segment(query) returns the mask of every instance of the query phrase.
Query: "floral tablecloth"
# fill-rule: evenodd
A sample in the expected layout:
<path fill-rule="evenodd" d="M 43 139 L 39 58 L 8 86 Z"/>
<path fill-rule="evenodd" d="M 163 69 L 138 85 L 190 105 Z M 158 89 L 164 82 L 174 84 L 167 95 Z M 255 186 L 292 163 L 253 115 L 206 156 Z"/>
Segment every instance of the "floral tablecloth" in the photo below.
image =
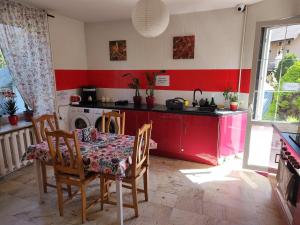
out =
<path fill-rule="evenodd" d="M 80 148 L 83 159 L 84 168 L 87 171 L 109 174 L 119 176 L 125 176 L 125 172 L 131 163 L 131 158 L 133 151 L 134 140 L 135 138 L 134 136 L 124 135 L 118 135 L 109 133 L 105 133 L 97 132 L 97 140 L 94 142 L 85 142 L 79 141 Z M 36 159 L 47 162 L 47 161 L 51 160 L 51 156 L 47 142 L 42 142 L 42 143 L 34 145 L 29 146 L 22 159 L 32 160 L 30 159 Z M 60 148 L 64 157 L 64 158 L 68 158 L 68 152 L 65 145 L 61 144 Z M 150 142 L 150 149 L 156 148 L 157 144 L 152 140 Z M 78 131 L 79 140 L 81 140 L 81 130 Z"/>

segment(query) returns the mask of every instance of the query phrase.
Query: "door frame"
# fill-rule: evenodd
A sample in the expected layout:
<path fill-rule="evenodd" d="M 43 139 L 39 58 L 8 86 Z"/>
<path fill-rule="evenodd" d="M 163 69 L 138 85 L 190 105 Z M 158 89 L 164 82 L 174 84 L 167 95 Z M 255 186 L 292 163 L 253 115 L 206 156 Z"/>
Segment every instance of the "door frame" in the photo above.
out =
<path fill-rule="evenodd" d="M 275 122 L 259 121 L 252 120 L 253 112 L 253 108 L 256 80 L 259 67 L 259 63 L 258 62 L 260 54 L 261 48 L 261 42 L 263 31 L 263 29 L 272 27 L 277 26 L 283 26 L 296 24 L 300 24 L 300 15 L 296 15 L 298 16 L 278 20 L 266 21 L 256 23 L 255 36 L 254 48 L 253 55 L 251 75 L 250 89 L 248 105 L 248 116 L 245 143 L 245 148 L 243 160 L 243 168 L 247 169 L 263 171 L 270 171 L 270 168 L 268 167 L 253 165 L 249 165 L 248 162 L 250 151 L 251 129 L 252 125 L 259 125 L 269 127 Z M 277 122 L 280 123 L 286 123 L 284 122 Z"/>

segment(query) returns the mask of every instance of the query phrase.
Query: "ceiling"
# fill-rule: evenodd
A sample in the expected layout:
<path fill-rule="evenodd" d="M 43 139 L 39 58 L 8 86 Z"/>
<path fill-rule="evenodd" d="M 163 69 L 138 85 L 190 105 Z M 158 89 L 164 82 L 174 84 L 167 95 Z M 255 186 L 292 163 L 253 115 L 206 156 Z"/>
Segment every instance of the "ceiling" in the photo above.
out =
<path fill-rule="evenodd" d="M 93 22 L 106 21 L 126 19 L 130 18 L 131 12 L 132 9 L 138 0 L 18 0 L 20 1 L 41 8 L 49 10 L 53 10 L 58 13 L 66 16 L 80 20 L 86 22 Z M 218 9 L 235 7 L 238 3 L 252 4 L 263 0 L 163 0 L 169 8 L 171 14 L 189 13 L 192 12 L 205 11 Z"/>

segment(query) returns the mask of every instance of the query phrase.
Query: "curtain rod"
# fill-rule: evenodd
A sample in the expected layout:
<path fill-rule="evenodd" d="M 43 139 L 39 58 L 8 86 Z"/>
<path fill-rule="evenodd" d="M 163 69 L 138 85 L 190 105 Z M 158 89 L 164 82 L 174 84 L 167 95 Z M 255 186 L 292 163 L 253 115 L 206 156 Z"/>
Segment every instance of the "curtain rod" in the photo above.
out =
<path fill-rule="evenodd" d="M 48 17 L 54 18 L 56 17 L 50 14 L 47 14 Z"/>

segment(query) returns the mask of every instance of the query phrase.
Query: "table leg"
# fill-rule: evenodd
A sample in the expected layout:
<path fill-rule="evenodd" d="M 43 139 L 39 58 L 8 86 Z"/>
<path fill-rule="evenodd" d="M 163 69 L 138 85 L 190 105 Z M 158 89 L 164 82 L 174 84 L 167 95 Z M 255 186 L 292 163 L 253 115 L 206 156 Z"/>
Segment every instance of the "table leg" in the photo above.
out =
<path fill-rule="evenodd" d="M 43 193 L 44 195 L 43 190 L 42 178 L 41 169 L 41 164 L 40 160 L 34 160 L 35 169 L 36 175 L 36 179 L 38 188 L 39 200 L 40 203 L 43 203 Z"/>
<path fill-rule="evenodd" d="M 123 225 L 123 207 L 122 190 L 122 180 L 120 179 L 116 179 L 116 187 L 117 203 L 117 211 L 118 225 Z"/>

